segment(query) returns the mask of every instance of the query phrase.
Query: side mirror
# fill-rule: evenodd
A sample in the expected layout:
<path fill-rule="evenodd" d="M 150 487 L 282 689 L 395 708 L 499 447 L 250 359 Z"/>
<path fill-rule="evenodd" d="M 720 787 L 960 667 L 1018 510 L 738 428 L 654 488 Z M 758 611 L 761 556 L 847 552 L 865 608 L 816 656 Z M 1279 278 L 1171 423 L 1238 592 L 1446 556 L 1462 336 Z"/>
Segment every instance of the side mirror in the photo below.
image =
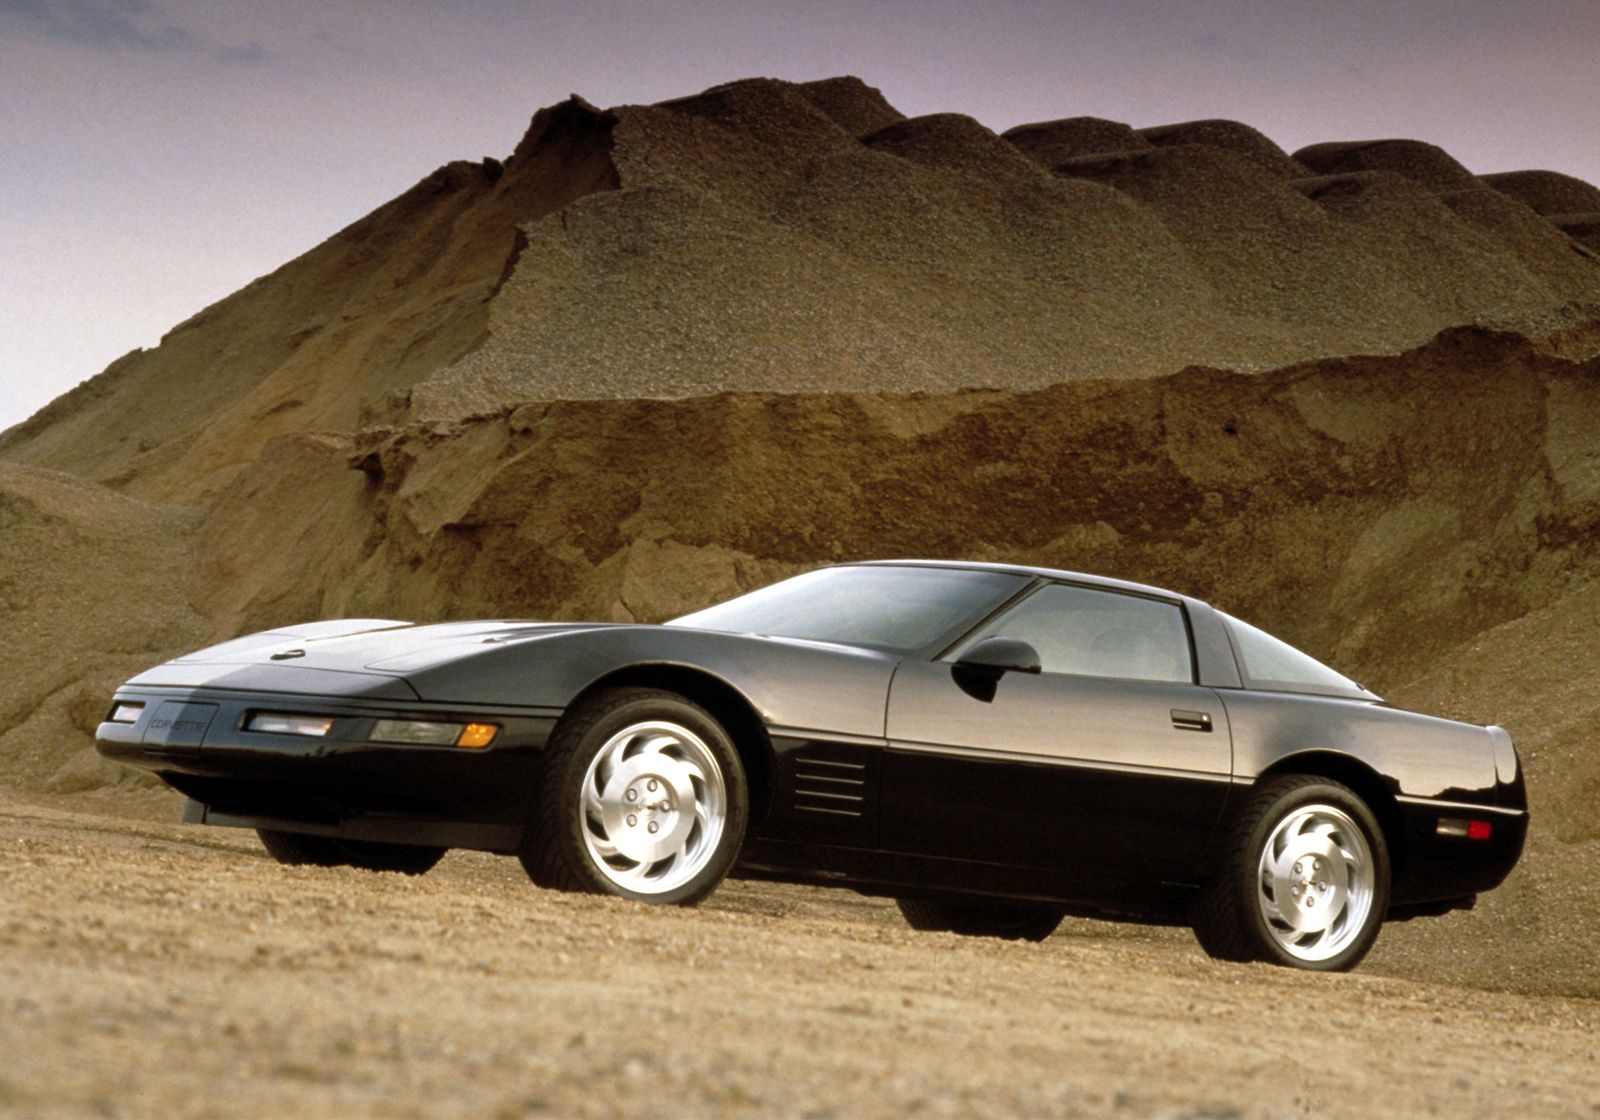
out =
<path fill-rule="evenodd" d="M 987 704 L 993 700 L 1001 678 L 1009 672 L 1038 672 L 1038 651 L 1020 638 L 985 638 L 960 656 L 950 670 L 950 675 L 963 693 Z"/>
<path fill-rule="evenodd" d="M 994 700 L 1001 677 L 1007 672 L 1041 673 L 1040 655 L 1032 645 L 1018 639 L 996 636 L 983 639 L 967 649 L 952 666 L 952 678 L 959 688 L 973 698 L 988 704 Z"/>
<path fill-rule="evenodd" d="M 1041 662 L 1037 650 L 1024 640 L 995 636 L 980 641 L 965 651 L 955 663 L 955 669 L 977 676 L 998 678 L 1002 674 L 1009 671 L 1036 674 L 1041 673 Z"/>

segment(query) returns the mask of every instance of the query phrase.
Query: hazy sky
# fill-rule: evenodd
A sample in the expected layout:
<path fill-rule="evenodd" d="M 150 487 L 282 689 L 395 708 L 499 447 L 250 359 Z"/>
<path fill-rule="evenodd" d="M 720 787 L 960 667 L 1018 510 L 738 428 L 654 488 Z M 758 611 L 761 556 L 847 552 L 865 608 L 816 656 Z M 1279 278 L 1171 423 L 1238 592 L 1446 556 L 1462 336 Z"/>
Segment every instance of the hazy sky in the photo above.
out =
<path fill-rule="evenodd" d="M 800 81 L 850 72 L 877 86 L 905 114 L 963 111 L 997 131 L 1027 121 L 1092 114 L 1143 127 L 1210 116 L 1247 121 L 1290 150 L 1317 141 L 1405 136 L 1436 142 L 1477 173 L 1541 166 L 1600 182 L 1600 0 L 1294 0 L 1157 0 L 849 2 L 845 0 L 589 0 L 569 3 L 499 0 L 0 0 L 0 430 L 133 348 L 153 346 L 169 327 L 309 248 L 450 159 L 508 155 L 535 109 L 576 92 L 601 105 L 659 100 L 756 74 Z"/>

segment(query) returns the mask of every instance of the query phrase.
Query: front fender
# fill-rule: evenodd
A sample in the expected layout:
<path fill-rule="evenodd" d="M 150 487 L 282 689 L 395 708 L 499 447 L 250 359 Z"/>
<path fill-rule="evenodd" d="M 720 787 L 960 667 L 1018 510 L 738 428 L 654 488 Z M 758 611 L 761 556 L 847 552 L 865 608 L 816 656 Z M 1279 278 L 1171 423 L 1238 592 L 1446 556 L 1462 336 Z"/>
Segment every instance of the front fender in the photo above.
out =
<path fill-rule="evenodd" d="M 887 654 L 836 645 L 661 626 L 608 626 L 537 634 L 481 646 L 464 656 L 407 674 L 407 680 L 424 699 L 463 704 L 482 703 L 563 708 L 596 681 L 631 667 L 656 664 L 702 671 L 722 680 L 745 697 L 768 726 L 882 737 L 888 687 L 899 659 Z"/>

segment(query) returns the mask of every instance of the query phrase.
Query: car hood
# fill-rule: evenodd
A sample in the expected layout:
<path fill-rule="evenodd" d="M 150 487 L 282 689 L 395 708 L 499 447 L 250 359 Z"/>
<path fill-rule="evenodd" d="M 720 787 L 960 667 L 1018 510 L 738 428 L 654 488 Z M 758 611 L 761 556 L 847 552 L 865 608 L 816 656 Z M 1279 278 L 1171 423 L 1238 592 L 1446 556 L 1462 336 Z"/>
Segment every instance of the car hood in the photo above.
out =
<path fill-rule="evenodd" d="M 582 623 L 545 623 L 510 620 L 458 622 L 421 625 L 386 619 L 346 619 L 304 624 L 255 633 L 179 657 L 170 665 L 266 665 L 343 672 L 370 672 L 399 675 L 481 651 L 486 646 L 527 641 L 616 624 Z"/>
<path fill-rule="evenodd" d="M 634 623 L 561 623 L 503 620 L 417 625 L 385 619 L 352 619 L 279 628 L 210 647 L 152 668 L 127 683 L 131 686 L 238 690 L 561 711 L 593 683 L 619 670 L 651 665 L 709 675 L 742 694 L 756 713 L 773 724 L 791 727 L 825 726 L 838 733 L 881 736 L 886 695 L 900 657 L 889 652 L 803 640 Z"/>

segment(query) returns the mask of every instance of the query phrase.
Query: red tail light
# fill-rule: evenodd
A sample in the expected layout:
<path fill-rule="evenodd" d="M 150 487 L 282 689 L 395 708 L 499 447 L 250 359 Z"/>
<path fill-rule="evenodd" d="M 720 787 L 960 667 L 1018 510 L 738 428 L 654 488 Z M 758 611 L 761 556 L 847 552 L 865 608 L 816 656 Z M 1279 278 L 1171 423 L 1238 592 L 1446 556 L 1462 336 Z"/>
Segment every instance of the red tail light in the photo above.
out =
<path fill-rule="evenodd" d="M 1441 836 L 1448 836 L 1473 840 L 1487 840 L 1491 837 L 1492 826 L 1490 821 L 1456 818 L 1439 818 L 1436 828 L 1436 833 Z"/>

